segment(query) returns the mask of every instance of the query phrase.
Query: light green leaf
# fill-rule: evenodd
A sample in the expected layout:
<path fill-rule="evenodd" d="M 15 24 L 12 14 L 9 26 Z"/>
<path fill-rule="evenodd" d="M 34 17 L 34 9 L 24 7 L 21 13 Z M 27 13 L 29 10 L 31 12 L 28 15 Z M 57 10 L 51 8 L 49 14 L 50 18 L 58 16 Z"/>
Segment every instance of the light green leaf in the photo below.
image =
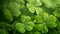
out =
<path fill-rule="evenodd" d="M 26 27 L 25 27 L 27 31 L 30 31 L 34 28 L 32 26 L 26 25 Z"/>
<path fill-rule="evenodd" d="M 35 24 L 31 21 L 25 23 L 25 27 L 27 31 L 31 31 L 33 29 L 34 25 Z"/>
<path fill-rule="evenodd" d="M 25 33 L 25 31 L 24 24 L 17 22 L 15 25 L 16 28 L 19 32 L 24 33 Z"/>
<path fill-rule="evenodd" d="M 47 21 L 50 22 L 56 22 L 57 20 L 57 18 L 55 16 L 51 15 L 49 16 Z"/>
<path fill-rule="evenodd" d="M 24 24 L 24 22 L 27 22 L 31 20 L 31 17 L 23 15 L 21 16 L 21 20 Z"/>
<path fill-rule="evenodd" d="M 48 31 L 48 29 L 45 23 L 41 24 L 37 24 L 37 27 L 36 27 L 38 31 L 41 31 L 43 33 L 47 33 Z"/>
<path fill-rule="evenodd" d="M 37 24 L 38 23 L 44 23 L 42 16 L 36 15 L 34 18 Z"/>
<path fill-rule="evenodd" d="M 28 3 L 33 5 L 34 6 L 38 6 L 42 5 L 40 1 L 41 0 L 27 0 Z"/>
<path fill-rule="evenodd" d="M 37 24 L 37 27 L 36 27 L 38 31 L 42 31 L 43 29 L 43 24 Z"/>
<path fill-rule="evenodd" d="M 34 6 L 28 3 L 26 4 L 28 5 L 26 5 L 30 12 L 33 13 L 35 12 Z"/>
<path fill-rule="evenodd" d="M 54 28 L 58 25 L 57 24 L 52 22 L 47 22 L 49 23 L 46 23 L 49 28 Z"/>
<path fill-rule="evenodd" d="M 36 13 L 37 14 L 39 15 L 42 11 L 43 12 L 42 8 L 38 7 L 35 7 Z"/>
<path fill-rule="evenodd" d="M 28 25 L 32 27 L 34 26 L 34 22 L 30 21 L 24 23 L 24 24 Z"/>
<path fill-rule="evenodd" d="M 48 19 L 49 14 L 46 12 L 41 12 L 42 17 L 44 20 L 45 21 L 49 20 Z"/>

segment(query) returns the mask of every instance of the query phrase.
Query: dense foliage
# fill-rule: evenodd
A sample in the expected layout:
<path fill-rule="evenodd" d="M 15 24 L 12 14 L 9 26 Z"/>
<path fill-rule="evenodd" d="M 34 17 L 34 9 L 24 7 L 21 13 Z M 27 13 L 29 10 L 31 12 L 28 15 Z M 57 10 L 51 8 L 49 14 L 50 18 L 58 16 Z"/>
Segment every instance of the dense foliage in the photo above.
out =
<path fill-rule="evenodd" d="M 0 34 L 60 34 L 60 0 L 0 0 Z"/>

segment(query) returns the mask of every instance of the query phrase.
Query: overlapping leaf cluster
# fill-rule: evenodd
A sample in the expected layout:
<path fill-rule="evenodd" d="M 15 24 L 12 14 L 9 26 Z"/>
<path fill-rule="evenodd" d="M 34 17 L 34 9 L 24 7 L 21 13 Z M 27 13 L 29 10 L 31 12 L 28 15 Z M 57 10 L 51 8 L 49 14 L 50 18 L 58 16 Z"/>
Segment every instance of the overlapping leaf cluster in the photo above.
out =
<path fill-rule="evenodd" d="M 60 34 L 60 0 L 0 0 L 0 34 Z"/>

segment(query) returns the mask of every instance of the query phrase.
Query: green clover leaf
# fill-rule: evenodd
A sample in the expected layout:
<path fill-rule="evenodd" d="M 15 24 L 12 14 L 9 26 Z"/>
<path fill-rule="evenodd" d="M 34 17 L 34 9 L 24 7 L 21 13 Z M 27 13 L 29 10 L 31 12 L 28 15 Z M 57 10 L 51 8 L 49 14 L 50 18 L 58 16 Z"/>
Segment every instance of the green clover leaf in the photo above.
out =
<path fill-rule="evenodd" d="M 34 6 L 41 6 L 41 4 L 40 0 L 27 0 L 28 3 Z"/>
<path fill-rule="evenodd" d="M 26 5 L 30 12 L 33 13 L 35 12 L 34 6 L 28 3 L 26 4 L 28 5 Z"/>

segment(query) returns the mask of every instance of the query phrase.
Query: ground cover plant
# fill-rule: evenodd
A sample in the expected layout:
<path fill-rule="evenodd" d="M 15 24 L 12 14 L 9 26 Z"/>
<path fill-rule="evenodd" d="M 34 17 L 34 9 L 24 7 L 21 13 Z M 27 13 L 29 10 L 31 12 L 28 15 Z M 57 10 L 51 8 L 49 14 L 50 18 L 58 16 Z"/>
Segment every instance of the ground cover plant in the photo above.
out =
<path fill-rule="evenodd" d="M 60 0 L 0 0 L 0 34 L 60 34 Z"/>

